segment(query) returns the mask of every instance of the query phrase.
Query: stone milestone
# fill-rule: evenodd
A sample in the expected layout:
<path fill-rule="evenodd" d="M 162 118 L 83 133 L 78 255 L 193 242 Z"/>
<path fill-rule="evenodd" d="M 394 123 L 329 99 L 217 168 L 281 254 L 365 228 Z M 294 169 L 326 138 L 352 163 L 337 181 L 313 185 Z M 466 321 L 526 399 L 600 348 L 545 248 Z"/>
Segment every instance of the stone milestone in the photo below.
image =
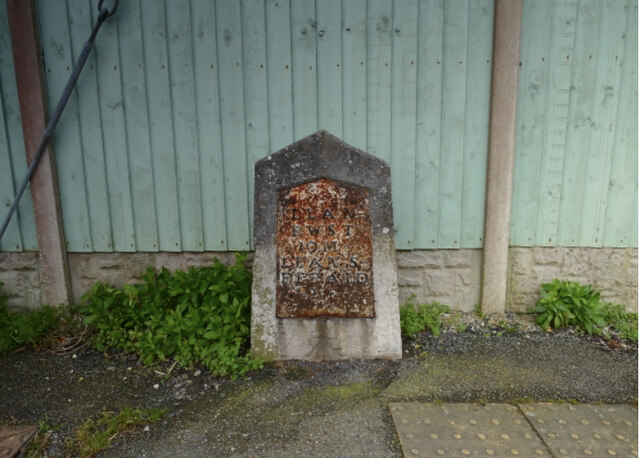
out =
<path fill-rule="evenodd" d="M 254 250 L 251 342 L 253 355 L 268 360 L 285 359 L 329 360 L 355 358 L 401 358 L 401 345 L 389 166 L 385 162 L 355 148 L 324 131 L 319 131 L 257 162 L 255 167 Z"/>

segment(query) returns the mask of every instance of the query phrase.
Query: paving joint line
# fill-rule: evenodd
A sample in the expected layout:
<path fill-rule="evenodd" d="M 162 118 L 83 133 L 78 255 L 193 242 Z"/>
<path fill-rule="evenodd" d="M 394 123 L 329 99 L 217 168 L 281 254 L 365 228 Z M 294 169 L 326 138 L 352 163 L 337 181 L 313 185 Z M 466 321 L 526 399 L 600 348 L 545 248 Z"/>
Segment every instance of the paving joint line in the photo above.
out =
<path fill-rule="evenodd" d="M 544 445 L 552 458 L 558 458 L 553 452 L 550 446 L 540 433 L 526 414 L 521 407 L 521 404 L 517 403 L 518 404 L 514 404 L 517 408 L 520 413 L 525 419 L 530 426 L 533 431 L 538 437 Z"/>

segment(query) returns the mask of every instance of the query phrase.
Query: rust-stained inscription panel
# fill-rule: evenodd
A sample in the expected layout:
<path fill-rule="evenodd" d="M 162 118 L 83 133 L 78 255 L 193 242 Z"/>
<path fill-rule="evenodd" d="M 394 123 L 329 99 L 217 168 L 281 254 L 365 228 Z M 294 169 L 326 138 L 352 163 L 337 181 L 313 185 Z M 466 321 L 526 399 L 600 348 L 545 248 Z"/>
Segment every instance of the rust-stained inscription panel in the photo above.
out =
<path fill-rule="evenodd" d="M 373 289 L 371 223 L 368 190 L 324 179 L 314 181 L 279 191 L 277 209 L 277 264 L 276 317 L 281 318 L 301 318 L 324 317 L 364 318 L 375 318 Z"/>

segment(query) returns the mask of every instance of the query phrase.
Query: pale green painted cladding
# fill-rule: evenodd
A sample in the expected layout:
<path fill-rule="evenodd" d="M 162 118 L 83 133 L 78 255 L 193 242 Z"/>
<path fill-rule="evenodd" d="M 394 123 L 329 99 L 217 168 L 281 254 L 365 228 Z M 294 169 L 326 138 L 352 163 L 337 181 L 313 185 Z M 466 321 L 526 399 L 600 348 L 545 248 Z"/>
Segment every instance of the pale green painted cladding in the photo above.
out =
<path fill-rule="evenodd" d="M 65 231 L 70 251 L 168 251 L 245 250 L 251 248 L 254 162 L 321 128 L 348 142 L 391 162 L 398 249 L 481 247 L 482 234 L 493 14 L 493 1 L 341 0 L 190 0 L 160 1 L 121 1 L 117 14 L 105 23 L 55 137 Z M 38 7 L 50 103 L 59 96 L 97 13 L 93 2 L 38 0 Z"/>
<path fill-rule="evenodd" d="M 0 224 L 3 222 L 20 184 L 27 169 L 16 84 L 7 15 L 6 2 L 2 1 L 0 5 Z M 0 251 L 14 251 L 37 250 L 38 246 L 33 213 L 33 204 L 28 187 L 0 243 Z"/>
<path fill-rule="evenodd" d="M 511 245 L 528 246 L 599 246 L 618 247 L 637 246 L 638 200 L 638 94 L 637 90 L 638 24 L 637 0 L 581 0 L 576 2 L 525 0 L 523 10 L 516 147 L 511 233 Z"/>
<path fill-rule="evenodd" d="M 55 146 L 65 232 L 70 252 L 250 250 L 253 203 L 253 167 L 257 160 L 321 128 L 391 163 L 397 248 L 480 248 L 482 244 L 492 56 L 494 0 L 130 0 L 121 2 L 117 14 L 105 23 L 56 133 Z M 524 0 L 511 235 L 512 245 L 637 246 L 637 0 Z M 97 15 L 95 1 L 37 0 L 50 107 L 57 101 Z M 0 198 L 5 205 L 25 169 L 4 2 L 0 2 L 1 49 Z M 27 196 L 0 249 L 4 250 L 36 249 L 31 197 Z"/>

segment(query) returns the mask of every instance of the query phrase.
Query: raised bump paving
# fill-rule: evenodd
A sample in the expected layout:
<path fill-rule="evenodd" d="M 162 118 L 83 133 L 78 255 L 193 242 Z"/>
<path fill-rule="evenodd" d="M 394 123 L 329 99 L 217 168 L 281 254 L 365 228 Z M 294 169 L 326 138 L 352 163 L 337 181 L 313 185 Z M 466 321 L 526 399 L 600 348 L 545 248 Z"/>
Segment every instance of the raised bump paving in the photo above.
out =
<path fill-rule="evenodd" d="M 455 457 L 478 456 L 501 457 L 536 457 L 637 456 L 637 409 L 629 405 L 576 405 L 549 403 L 537 403 L 516 405 L 503 403 L 480 404 L 413 403 L 390 403 L 389 406 L 405 457 L 425 457 L 442 456 Z"/>
<path fill-rule="evenodd" d="M 607 457 L 611 456 L 626 457 L 638 456 L 637 409 L 628 405 L 593 405 L 587 404 L 573 405 L 546 403 L 538 404 L 525 404 L 520 407 L 539 434 L 544 440 L 552 452 L 559 457 L 583 457 L 588 456 Z"/>

